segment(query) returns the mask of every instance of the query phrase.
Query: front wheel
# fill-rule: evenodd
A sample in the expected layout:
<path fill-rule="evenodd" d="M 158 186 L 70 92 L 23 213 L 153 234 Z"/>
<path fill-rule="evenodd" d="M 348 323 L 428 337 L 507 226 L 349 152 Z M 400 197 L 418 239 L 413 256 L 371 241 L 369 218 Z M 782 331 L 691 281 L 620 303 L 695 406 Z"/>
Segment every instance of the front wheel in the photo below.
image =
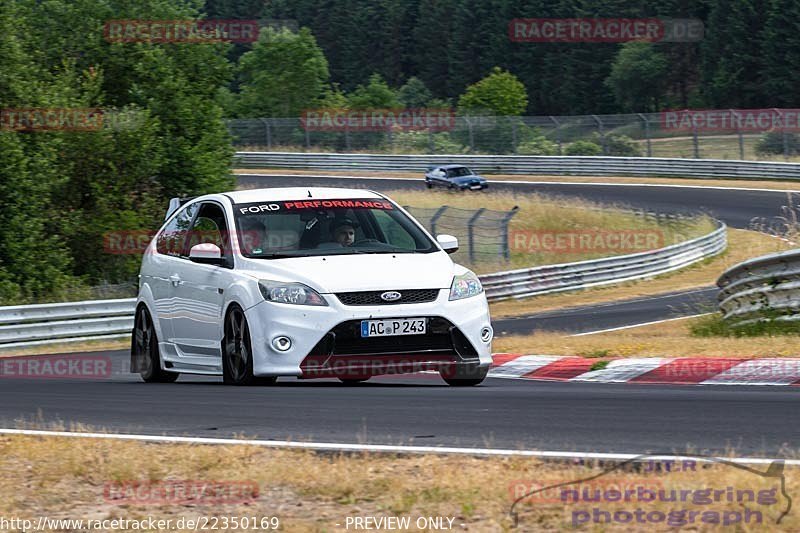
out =
<path fill-rule="evenodd" d="M 369 379 L 369 377 L 361 378 L 340 378 L 342 377 L 338 378 L 342 383 L 343 384 L 347 386 L 353 386 L 365 382 Z"/>
<path fill-rule="evenodd" d="M 162 370 L 157 336 L 151 316 L 145 306 L 141 305 L 137 311 L 134 326 L 131 354 L 131 370 L 139 373 L 144 382 L 151 383 L 171 383 L 178 379 L 179 373 Z"/>
<path fill-rule="evenodd" d="M 488 373 L 489 367 L 478 367 L 474 365 L 464 366 L 465 367 L 458 366 L 453 370 L 441 370 L 440 374 L 443 380 L 450 386 L 476 386 L 483 382 Z"/>
<path fill-rule="evenodd" d="M 427 188 L 430 189 L 432 188 L 432 186 L 431 182 L 427 181 L 426 180 L 426 184 L 425 182 Z"/>
<path fill-rule="evenodd" d="M 253 375 L 253 360 L 249 327 L 243 310 L 239 306 L 233 305 L 225 318 L 224 335 L 222 346 L 223 383 L 242 386 L 276 383 L 277 377 L 257 377 Z"/>

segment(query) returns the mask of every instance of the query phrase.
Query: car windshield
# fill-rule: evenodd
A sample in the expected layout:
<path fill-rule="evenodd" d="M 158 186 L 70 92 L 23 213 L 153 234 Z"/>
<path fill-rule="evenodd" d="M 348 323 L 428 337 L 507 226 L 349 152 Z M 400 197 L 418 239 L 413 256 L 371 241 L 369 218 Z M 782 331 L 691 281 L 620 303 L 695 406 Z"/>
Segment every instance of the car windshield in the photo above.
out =
<path fill-rule="evenodd" d="M 354 199 L 328 200 L 298 200 L 234 204 L 234 210 L 241 251 L 245 257 L 269 259 L 273 258 L 355 254 L 406 253 L 430 253 L 438 250 L 432 240 L 405 214 L 390 201 L 380 198 Z"/>
<path fill-rule="evenodd" d="M 448 177 L 459 177 L 468 176 L 473 174 L 469 168 L 465 167 L 458 167 L 454 168 L 448 169 L 447 174 Z"/>

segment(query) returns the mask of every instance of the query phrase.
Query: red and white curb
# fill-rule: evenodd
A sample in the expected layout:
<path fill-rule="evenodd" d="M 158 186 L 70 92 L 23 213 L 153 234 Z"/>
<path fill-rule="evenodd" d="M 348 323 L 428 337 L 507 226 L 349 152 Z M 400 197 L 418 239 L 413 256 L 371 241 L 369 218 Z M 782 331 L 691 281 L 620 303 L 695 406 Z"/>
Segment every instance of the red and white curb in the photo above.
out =
<path fill-rule="evenodd" d="M 800 359 L 793 358 L 630 358 L 609 360 L 605 367 L 591 370 L 601 359 L 565 356 L 498 353 L 493 355 L 494 361 L 488 377 L 554 381 L 618 383 L 733 385 L 800 385 Z"/>

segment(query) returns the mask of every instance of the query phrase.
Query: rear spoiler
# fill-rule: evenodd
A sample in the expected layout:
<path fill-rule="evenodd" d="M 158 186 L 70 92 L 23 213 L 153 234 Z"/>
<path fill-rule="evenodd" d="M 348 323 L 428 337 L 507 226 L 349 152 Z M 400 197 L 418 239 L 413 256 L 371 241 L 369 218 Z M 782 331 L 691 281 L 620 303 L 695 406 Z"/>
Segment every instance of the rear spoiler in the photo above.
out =
<path fill-rule="evenodd" d="M 175 197 L 170 199 L 167 212 L 165 216 L 165 220 L 169 218 L 176 211 L 185 204 L 197 197 L 191 197 L 179 198 Z"/>

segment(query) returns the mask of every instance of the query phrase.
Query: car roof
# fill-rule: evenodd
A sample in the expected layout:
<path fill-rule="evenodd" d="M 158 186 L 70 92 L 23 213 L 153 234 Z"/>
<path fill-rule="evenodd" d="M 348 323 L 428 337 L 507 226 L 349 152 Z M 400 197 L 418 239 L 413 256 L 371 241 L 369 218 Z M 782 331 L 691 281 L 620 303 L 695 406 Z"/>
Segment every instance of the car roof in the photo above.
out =
<path fill-rule="evenodd" d="M 446 169 L 465 168 L 469 168 L 465 166 L 467 165 L 449 164 L 451 165 L 441 165 L 437 168 Z"/>
<path fill-rule="evenodd" d="M 330 188 L 326 187 L 283 187 L 279 188 L 269 188 L 242 190 L 223 193 L 237 204 L 270 201 L 302 200 L 309 199 L 337 199 L 360 198 L 383 198 L 380 194 L 370 190 L 364 189 Z"/>

